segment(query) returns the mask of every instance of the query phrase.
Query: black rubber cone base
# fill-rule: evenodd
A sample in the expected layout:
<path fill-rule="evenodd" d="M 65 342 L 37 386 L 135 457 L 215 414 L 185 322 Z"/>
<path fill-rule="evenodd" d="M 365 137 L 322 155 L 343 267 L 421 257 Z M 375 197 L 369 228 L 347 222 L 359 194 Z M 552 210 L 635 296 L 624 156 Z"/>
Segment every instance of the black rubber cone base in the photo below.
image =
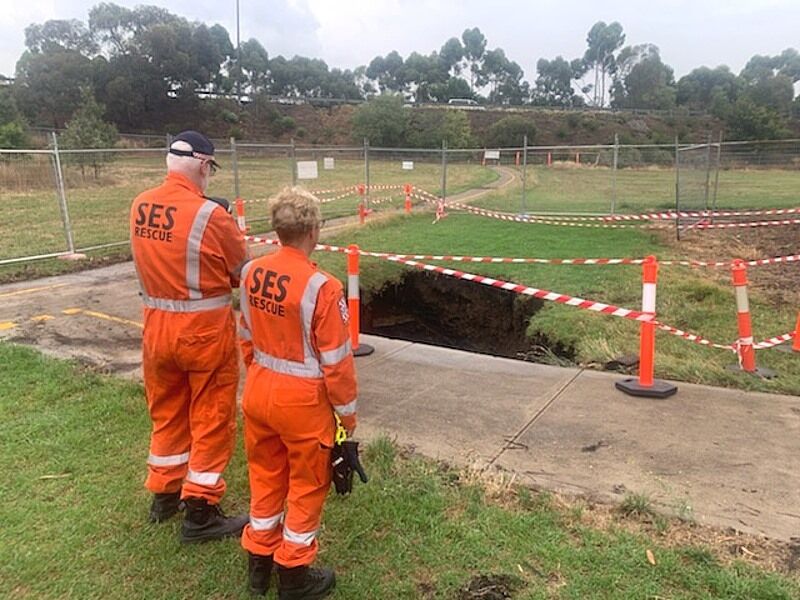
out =
<path fill-rule="evenodd" d="M 739 364 L 729 365 L 726 369 L 730 371 L 745 373 L 758 377 L 765 379 L 773 379 L 778 376 L 776 372 L 770 369 L 759 367 L 753 372 L 744 371 Z"/>
<path fill-rule="evenodd" d="M 352 351 L 355 357 L 366 356 L 373 354 L 376 349 L 372 346 L 364 343 L 360 343 L 358 347 Z"/>
<path fill-rule="evenodd" d="M 639 384 L 638 378 L 629 378 L 615 382 L 615 387 L 621 391 L 631 396 L 661 399 L 667 398 L 675 394 L 678 389 L 675 385 L 661 380 L 654 380 L 653 386 L 643 386 Z"/>

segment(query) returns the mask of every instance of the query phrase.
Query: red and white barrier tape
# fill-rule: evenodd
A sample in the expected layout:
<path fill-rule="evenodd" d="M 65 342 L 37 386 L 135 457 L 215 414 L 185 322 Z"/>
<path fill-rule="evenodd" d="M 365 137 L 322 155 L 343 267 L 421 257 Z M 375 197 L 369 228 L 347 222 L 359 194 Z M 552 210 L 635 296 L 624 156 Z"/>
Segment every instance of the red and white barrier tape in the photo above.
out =
<path fill-rule="evenodd" d="M 780 226 L 795 225 L 800 224 L 800 219 L 785 219 L 781 220 L 772 220 L 752 222 L 718 223 L 700 223 L 695 226 L 696 229 L 725 229 L 734 228 L 757 227 Z"/>
<path fill-rule="evenodd" d="M 797 332 L 792 332 L 771 338 L 770 338 L 754 345 L 754 349 L 758 350 L 771 348 L 782 344 L 787 342 L 793 340 Z"/>
<path fill-rule="evenodd" d="M 482 276 L 422 263 L 409 259 L 409 256 L 422 257 L 422 255 L 401 255 L 361 250 L 360 254 L 364 256 L 375 257 L 429 271 L 510 291 L 576 307 L 582 309 L 607 314 L 632 320 L 653 322 L 660 330 L 700 345 L 728 351 L 736 351 L 736 344 L 719 344 L 692 333 L 664 324 L 654 319 L 649 314 L 599 302 L 592 301 Z M 794 332 L 764 340 L 754 345 L 757 350 L 770 348 L 794 339 Z M 318 244 L 315 249 L 345 254 L 350 250 L 341 246 Z M 254 236 L 244 236 L 248 241 L 272 245 L 280 245 L 279 240 Z M 440 259 L 477 258 L 481 257 L 450 257 L 442 256 Z M 634 264 L 640 264 L 644 260 L 632 259 L 638 261 Z M 424 257 L 435 259 L 439 257 Z"/>

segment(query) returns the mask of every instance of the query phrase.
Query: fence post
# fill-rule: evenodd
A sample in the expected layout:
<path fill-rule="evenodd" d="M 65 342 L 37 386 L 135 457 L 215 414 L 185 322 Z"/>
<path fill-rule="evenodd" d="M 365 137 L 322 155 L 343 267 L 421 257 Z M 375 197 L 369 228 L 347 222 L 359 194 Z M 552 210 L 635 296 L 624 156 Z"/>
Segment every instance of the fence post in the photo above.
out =
<path fill-rule="evenodd" d="M 746 263 L 740 259 L 735 259 L 732 264 L 732 279 L 736 296 L 737 322 L 739 338 L 736 344 L 737 353 L 739 360 L 738 364 L 729 366 L 729 370 L 744 372 L 766 378 L 775 377 L 775 373 L 770 370 L 756 367 L 755 352 L 747 287 L 748 283 Z"/>
<path fill-rule="evenodd" d="M 715 170 L 715 177 L 713 193 L 712 208 L 712 213 L 717 211 L 717 203 L 719 180 L 719 173 L 721 165 L 721 153 L 723 138 L 723 132 L 719 131 L 719 138 L 717 146 L 717 152 Z M 713 224 L 713 215 L 710 220 Z"/>
<path fill-rule="evenodd" d="M 365 192 L 364 196 L 365 208 L 368 208 L 369 203 L 370 191 L 370 172 L 369 149 L 369 140 L 365 137 L 363 141 L 364 148 L 364 152 L 365 184 Z"/>
<path fill-rule="evenodd" d="M 661 399 L 669 397 L 677 392 L 677 387 L 669 382 L 654 379 L 655 342 L 656 324 L 652 321 L 641 321 L 640 330 L 639 378 L 629 378 L 615 383 L 616 388 L 631 396 L 655 398 Z M 652 316 L 653 321 L 656 315 L 656 296 L 658 265 L 655 256 L 648 256 L 643 263 L 643 279 L 642 312 Z"/>
<path fill-rule="evenodd" d="M 524 134 L 523 139 L 522 166 L 522 181 L 521 204 L 520 213 L 523 215 L 527 213 L 526 202 L 526 184 L 527 162 L 527 154 L 528 138 L 527 134 Z"/>
<path fill-rule="evenodd" d="M 348 280 L 347 292 L 348 296 L 348 304 L 350 332 L 352 350 L 354 356 L 365 356 L 373 353 L 375 349 L 369 345 L 360 343 L 360 315 L 359 262 L 360 252 L 359 247 L 355 244 L 349 245 L 347 254 Z"/>
<path fill-rule="evenodd" d="M 614 138 L 613 158 L 612 173 L 612 190 L 611 211 L 611 215 L 615 214 L 617 195 L 617 176 L 619 153 L 619 137 L 617 133 L 615 133 Z"/>
<path fill-rule="evenodd" d="M 292 177 L 292 186 L 297 186 L 297 170 L 296 151 L 296 147 L 294 138 L 291 138 L 290 143 L 291 141 L 291 155 Z"/>
<path fill-rule="evenodd" d="M 711 165 L 712 145 L 712 135 L 709 131 L 707 138 L 706 165 L 706 174 L 704 190 L 704 209 L 707 213 L 709 208 L 710 186 Z"/>
<path fill-rule="evenodd" d="M 240 187 L 238 165 L 238 160 L 236 142 L 234 137 L 230 137 L 230 144 L 232 160 L 232 166 L 234 182 L 234 196 L 237 201 L 240 200 Z"/>
<path fill-rule="evenodd" d="M 676 209 L 675 207 L 676 214 L 675 218 L 676 228 L 676 239 L 680 242 L 680 173 L 679 142 L 677 134 L 675 137 L 675 201 Z"/>
<path fill-rule="evenodd" d="M 58 147 L 57 134 L 53 130 L 52 137 L 55 175 L 58 200 L 64 229 L 68 253 L 64 258 L 75 259 L 85 258 L 85 256 L 76 253 L 75 248 L 74 239 L 67 201 L 62 166 Z"/>
<path fill-rule="evenodd" d="M 446 203 L 446 195 L 447 173 L 447 145 L 446 140 L 442 140 L 442 171 L 441 196 L 442 200 Z"/>

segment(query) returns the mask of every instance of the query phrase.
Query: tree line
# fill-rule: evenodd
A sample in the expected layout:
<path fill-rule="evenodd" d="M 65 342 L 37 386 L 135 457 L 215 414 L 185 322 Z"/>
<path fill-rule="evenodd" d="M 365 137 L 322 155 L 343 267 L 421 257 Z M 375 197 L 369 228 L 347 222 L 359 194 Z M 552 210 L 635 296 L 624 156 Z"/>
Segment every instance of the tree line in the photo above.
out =
<path fill-rule="evenodd" d="M 399 95 L 404 102 L 443 103 L 454 98 L 470 98 L 482 103 L 566 107 L 594 107 L 702 110 L 724 119 L 735 138 L 780 137 L 786 133 L 787 119 L 800 115 L 800 97 L 795 98 L 794 87 L 800 79 L 800 53 L 790 47 L 777 56 L 754 56 L 737 75 L 726 66 L 697 68 L 676 81 L 672 67 L 664 63 L 655 44 L 627 44 L 622 24 L 598 22 L 587 33 L 585 54 L 569 60 L 561 56 L 538 59 L 536 79 L 531 83 L 525 80 L 522 68 L 499 47 L 491 48 L 479 27 L 468 29 L 428 54 L 413 52 L 404 58 L 396 50 L 351 70 L 331 68 L 322 60 L 304 57 L 271 56 L 257 39 L 251 38 L 235 48 L 225 27 L 190 21 L 156 6 L 141 6 L 131 9 L 104 1 L 90 9 L 88 20 L 51 20 L 25 28 L 25 49 L 17 64 L 13 85 L 0 86 L 0 147 L 18 142 L 23 123 L 61 128 L 81 109 L 101 110 L 103 118 L 123 130 L 150 130 L 154 123 L 164 123 L 162 116 L 201 111 L 202 98 L 242 95 L 252 100 L 264 95 L 361 100 L 387 94 Z M 450 128 L 461 128 L 455 117 Z"/>

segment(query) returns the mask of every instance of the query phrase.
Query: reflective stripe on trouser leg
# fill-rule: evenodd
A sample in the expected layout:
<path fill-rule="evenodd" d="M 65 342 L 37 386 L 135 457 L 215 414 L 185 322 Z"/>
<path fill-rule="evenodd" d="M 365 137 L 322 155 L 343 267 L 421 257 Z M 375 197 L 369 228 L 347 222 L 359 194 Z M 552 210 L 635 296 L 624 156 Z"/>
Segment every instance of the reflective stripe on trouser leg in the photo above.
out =
<path fill-rule="evenodd" d="M 243 548 L 255 555 L 273 555 L 282 542 L 282 516 L 288 490 L 289 472 L 287 450 L 277 433 L 266 423 L 265 415 L 266 411 L 263 391 L 253 385 L 246 388 L 243 400 L 243 409 L 245 414 L 244 435 L 251 495 L 250 508 L 251 519 L 244 529 L 241 540 Z"/>
<path fill-rule="evenodd" d="M 155 312 L 146 319 L 143 346 L 143 373 L 148 409 L 152 426 L 145 486 L 151 493 L 172 493 L 180 490 L 187 471 L 191 438 L 188 419 L 188 409 L 190 398 L 186 375 L 172 367 L 169 347 L 170 333 L 166 324 L 173 316 Z"/>
<path fill-rule="evenodd" d="M 235 415 L 238 378 L 238 357 L 235 346 L 235 332 L 231 316 L 231 325 L 220 337 L 218 344 L 218 354 L 226 357 L 218 367 L 211 371 L 193 371 L 188 373 L 189 383 L 193 396 L 189 411 L 191 427 L 192 444 L 188 475 L 184 483 L 182 497 L 204 497 L 209 503 L 218 504 L 225 490 L 225 482 L 222 475 L 233 453 L 236 427 Z"/>
<path fill-rule="evenodd" d="M 319 546 L 317 537 L 323 507 L 330 486 L 331 474 L 330 458 L 331 450 L 322 445 L 319 436 L 296 442 L 286 442 L 289 460 L 290 478 L 285 521 L 283 531 L 283 541 L 274 556 L 277 563 L 288 568 L 311 564 L 315 559 Z"/>

